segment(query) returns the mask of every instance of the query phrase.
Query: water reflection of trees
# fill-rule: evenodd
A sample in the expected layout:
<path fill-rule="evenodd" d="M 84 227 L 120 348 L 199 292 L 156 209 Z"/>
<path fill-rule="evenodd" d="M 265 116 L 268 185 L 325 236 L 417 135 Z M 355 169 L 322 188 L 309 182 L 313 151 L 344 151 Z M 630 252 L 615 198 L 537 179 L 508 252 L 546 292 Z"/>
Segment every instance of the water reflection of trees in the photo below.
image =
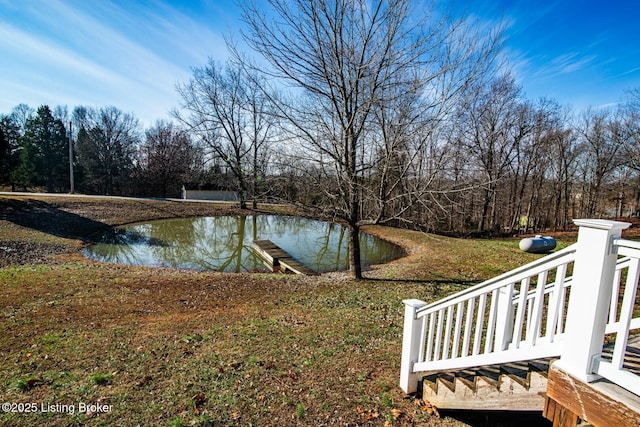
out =
<path fill-rule="evenodd" d="M 318 271 L 341 270 L 348 266 L 348 255 L 345 229 L 339 225 L 296 217 L 274 216 L 221 217 L 165 220 L 127 227 L 121 234 L 131 233 L 137 240 L 132 244 L 123 244 L 124 240 L 93 246 L 87 256 L 107 262 L 233 272 L 267 270 L 259 257 L 254 254 L 251 245 L 254 240 L 270 239 L 304 264 Z M 384 258 L 400 256 L 397 247 L 368 235 L 362 234 L 361 239 L 365 264 L 371 259 L 378 263 Z M 166 242 L 162 245 L 144 244 L 152 242 Z"/>
<path fill-rule="evenodd" d="M 251 246 L 251 231 L 246 229 L 251 227 L 252 222 L 245 216 L 233 217 L 199 218 L 189 221 L 191 229 L 188 239 L 176 238 L 177 244 L 164 251 L 164 257 L 166 261 L 183 268 L 191 268 L 201 270 L 211 270 L 235 272 L 265 270 L 265 268 L 252 253 Z"/>

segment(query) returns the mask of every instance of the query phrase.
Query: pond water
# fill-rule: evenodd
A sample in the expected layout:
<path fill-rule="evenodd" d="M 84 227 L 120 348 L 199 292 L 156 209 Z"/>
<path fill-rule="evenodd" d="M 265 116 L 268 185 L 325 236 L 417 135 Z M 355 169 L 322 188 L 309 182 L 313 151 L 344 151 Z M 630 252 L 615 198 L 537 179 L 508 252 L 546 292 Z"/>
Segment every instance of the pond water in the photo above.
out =
<path fill-rule="evenodd" d="M 256 216 L 230 216 L 161 220 L 124 226 L 111 230 L 102 237 L 99 242 L 86 248 L 83 254 L 90 259 L 123 264 L 234 272 L 270 271 L 261 258 L 254 254 L 251 243 L 255 240 L 271 240 L 304 265 L 316 271 L 334 271 L 348 269 L 347 230 L 340 225 L 297 217 L 260 215 Z M 404 254 L 398 246 L 362 232 L 360 236 L 363 265 L 380 264 L 400 257 Z"/>

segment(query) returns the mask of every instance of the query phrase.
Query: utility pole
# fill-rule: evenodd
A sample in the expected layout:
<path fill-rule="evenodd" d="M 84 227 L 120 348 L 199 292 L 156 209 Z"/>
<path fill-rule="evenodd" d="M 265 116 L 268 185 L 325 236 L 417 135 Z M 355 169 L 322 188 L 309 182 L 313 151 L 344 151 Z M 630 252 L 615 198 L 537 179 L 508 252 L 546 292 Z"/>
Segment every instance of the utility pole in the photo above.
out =
<path fill-rule="evenodd" d="M 73 156 L 73 152 L 72 129 L 72 121 L 69 122 L 69 127 L 67 131 L 67 135 L 69 142 L 69 160 L 70 182 L 70 194 L 75 192 L 74 183 L 74 179 Z"/>

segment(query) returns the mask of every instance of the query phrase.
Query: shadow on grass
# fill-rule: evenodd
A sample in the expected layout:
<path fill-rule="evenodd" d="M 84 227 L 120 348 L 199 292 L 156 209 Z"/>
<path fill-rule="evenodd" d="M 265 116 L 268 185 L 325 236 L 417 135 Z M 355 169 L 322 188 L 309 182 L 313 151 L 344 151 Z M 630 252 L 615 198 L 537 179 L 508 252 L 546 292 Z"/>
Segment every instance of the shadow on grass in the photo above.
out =
<path fill-rule="evenodd" d="M 477 280 L 451 279 L 392 279 L 366 278 L 367 281 L 378 282 L 388 282 L 414 284 L 425 287 L 418 298 L 428 302 L 433 302 L 453 294 L 481 282 Z"/>
<path fill-rule="evenodd" d="M 541 412 L 525 411 L 488 411 L 472 410 L 468 411 L 440 410 L 441 415 L 453 418 L 463 422 L 473 427 L 510 427 L 514 426 L 523 427 L 551 427 L 552 423 L 543 417 Z"/>
<path fill-rule="evenodd" d="M 388 282 L 411 283 L 419 284 L 442 285 L 471 286 L 477 284 L 481 282 L 481 280 L 448 279 L 413 279 L 409 278 L 407 279 L 397 278 L 391 279 L 377 278 L 373 278 L 365 277 L 365 280 L 375 282 Z"/>
<path fill-rule="evenodd" d="M 105 223 L 62 210 L 50 203 L 31 199 L 27 200 L 0 199 L 0 220 L 8 221 L 20 226 L 63 238 L 80 240 L 87 243 L 97 243 L 103 241 L 105 236 L 118 236 L 122 234 L 119 230 Z M 144 236 L 129 232 L 127 239 L 114 238 L 112 243 L 121 244 L 127 244 L 137 240 L 152 244 L 162 245 L 162 242 L 155 242 Z"/>

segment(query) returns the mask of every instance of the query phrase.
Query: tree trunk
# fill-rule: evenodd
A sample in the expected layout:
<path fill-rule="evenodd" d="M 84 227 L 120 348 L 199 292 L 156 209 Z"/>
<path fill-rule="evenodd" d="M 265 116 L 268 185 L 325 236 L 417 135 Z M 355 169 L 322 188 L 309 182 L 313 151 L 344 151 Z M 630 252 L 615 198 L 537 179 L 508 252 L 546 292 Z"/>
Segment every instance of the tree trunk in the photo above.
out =
<path fill-rule="evenodd" d="M 241 189 L 238 193 L 240 204 L 240 209 L 247 209 L 246 196 L 246 195 L 245 191 Z"/>
<path fill-rule="evenodd" d="M 477 232 L 481 232 L 485 231 L 486 223 L 487 218 L 491 202 L 491 198 L 492 190 L 487 188 L 485 191 L 483 204 L 481 216 Z"/>
<path fill-rule="evenodd" d="M 354 167 L 350 170 L 349 183 L 349 202 L 348 213 L 349 249 L 349 265 L 351 277 L 358 280 L 362 279 L 362 273 L 360 251 L 359 231 L 360 209 L 360 197 L 358 185 L 358 178 Z M 350 155 L 351 165 L 356 165 L 356 143 L 350 138 L 350 146 L 352 147 Z"/>
<path fill-rule="evenodd" d="M 355 279 L 359 280 L 363 278 L 360 257 L 359 225 L 355 224 L 348 224 L 349 253 L 350 276 Z"/>

